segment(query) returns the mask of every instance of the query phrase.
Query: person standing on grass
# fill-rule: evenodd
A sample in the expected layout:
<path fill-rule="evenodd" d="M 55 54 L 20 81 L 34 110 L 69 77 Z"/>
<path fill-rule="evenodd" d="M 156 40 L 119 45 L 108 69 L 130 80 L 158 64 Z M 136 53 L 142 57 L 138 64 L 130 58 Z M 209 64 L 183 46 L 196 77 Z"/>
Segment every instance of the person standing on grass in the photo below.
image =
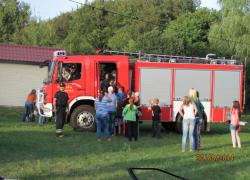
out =
<path fill-rule="evenodd" d="M 154 137 L 161 138 L 160 131 L 160 121 L 161 109 L 159 105 L 159 100 L 158 98 L 154 98 L 152 101 L 151 107 L 149 107 L 149 110 L 152 110 L 152 137 Z"/>
<path fill-rule="evenodd" d="M 238 148 L 241 148 L 241 143 L 239 135 L 239 120 L 241 115 L 240 110 L 240 106 L 239 101 L 233 101 L 233 104 L 231 110 L 230 127 L 232 140 L 233 148 L 236 148 L 236 143 L 238 144 Z"/>
<path fill-rule="evenodd" d="M 136 121 L 137 134 L 139 137 L 139 120 L 142 115 L 142 113 L 140 105 L 140 93 L 139 92 L 135 92 L 134 95 L 134 104 L 135 104 L 137 108 Z"/>
<path fill-rule="evenodd" d="M 117 107 L 117 98 L 115 94 L 114 95 L 114 90 L 112 86 L 109 86 L 108 89 L 108 96 L 111 100 L 112 101 L 108 103 L 107 107 L 109 118 L 109 130 L 111 135 L 115 134 L 114 133 L 115 118 Z"/>
<path fill-rule="evenodd" d="M 128 103 L 129 105 L 129 99 L 133 97 L 133 92 L 131 91 L 127 91 L 127 95 L 124 101 L 123 106 L 123 110 Z M 127 131 L 128 133 L 127 129 L 126 122 L 124 118 L 124 113 L 123 116 L 122 129 L 123 133 L 122 131 L 123 135 L 127 136 Z"/>
<path fill-rule="evenodd" d="M 104 91 L 100 91 L 102 92 L 99 95 L 99 99 L 98 97 L 95 101 L 96 117 L 96 121 L 97 133 L 98 141 L 101 142 L 101 134 L 102 134 L 101 130 L 103 129 L 104 132 L 108 141 L 111 141 L 110 137 L 109 128 L 109 120 L 108 116 L 107 105 L 109 101 L 107 96 L 106 96 Z"/>
<path fill-rule="evenodd" d="M 121 132 L 121 129 L 123 117 L 122 118 L 123 104 L 125 99 L 124 88 L 125 87 L 119 87 L 118 89 L 118 93 L 116 94 L 117 98 L 117 109 L 116 113 L 115 128 L 115 134 L 117 135 L 119 134 L 120 136 Z"/>
<path fill-rule="evenodd" d="M 137 140 L 137 133 L 136 118 L 137 108 L 135 104 L 134 106 L 134 98 L 130 98 L 129 100 L 129 104 L 127 104 L 123 110 L 124 118 L 127 122 L 126 125 L 127 123 L 127 127 L 128 133 L 127 131 L 129 141 L 133 141 L 132 140 L 133 137 L 136 142 Z"/>
<path fill-rule="evenodd" d="M 68 94 L 64 91 L 65 89 L 65 85 L 64 83 L 60 83 L 60 90 L 56 92 L 55 97 L 54 95 L 53 103 L 54 111 L 56 115 L 56 136 L 62 138 L 64 136 L 63 133 L 63 129 L 66 117 L 66 112 L 68 112 Z"/>
<path fill-rule="evenodd" d="M 182 142 L 182 152 L 185 152 L 186 141 L 188 132 L 189 131 L 190 148 L 190 152 L 194 151 L 194 137 L 193 137 L 195 122 L 195 114 L 197 113 L 197 109 L 195 103 L 192 102 L 189 96 L 184 96 L 183 100 L 183 104 L 181 106 L 179 110 L 180 115 L 183 117 L 182 127 L 183 131 Z"/>
<path fill-rule="evenodd" d="M 33 89 L 32 90 L 28 96 L 25 102 L 25 110 L 24 112 L 22 121 L 25 122 L 25 121 L 29 122 L 34 121 L 34 108 L 36 101 L 36 91 L 37 90 Z"/>
<path fill-rule="evenodd" d="M 190 89 L 189 92 L 189 97 L 190 97 L 192 102 L 194 102 L 197 108 L 198 113 L 196 114 L 195 119 L 194 137 L 194 146 L 195 150 L 199 149 L 201 146 L 201 136 L 202 120 L 204 111 L 204 107 L 200 101 L 199 98 L 199 92 L 193 89 Z"/>
<path fill-rule="evenodd" d="M 133 92 L 131 91 L 127 91 L 127 96 L 124 101 L 123 106 L 124 108 L 128 103 L 129 105 L 129 100 L 131 97 L 135 97 L 133 96 Z"/>

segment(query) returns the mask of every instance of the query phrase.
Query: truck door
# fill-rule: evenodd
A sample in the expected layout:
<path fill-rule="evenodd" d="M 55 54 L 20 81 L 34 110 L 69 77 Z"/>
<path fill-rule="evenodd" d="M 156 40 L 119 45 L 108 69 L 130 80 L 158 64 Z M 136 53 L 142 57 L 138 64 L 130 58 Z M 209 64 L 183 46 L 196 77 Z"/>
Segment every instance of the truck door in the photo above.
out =
<path fill-rule="evenodd" d="M 98 97 L 98 95 L 100 91 L 100 64 L 98 61 L 95 65 L 96 76 L 95 77 L 95 92 L 94 96 L 97 97 Z"/>
<path fill-rule="evenodd" d="M 97 85 L 98 90 L 106 91 L 107 90 L 107 86 L 105 89 L 105 86 L 103 84 L 105 80 L 105 75 L 106 77 L 108 73 L 109 81 L 110 84 L 108 86 L 112 84 L 114 84 L 114 86 L 119 86 L 121 85 L 119 79 L 120 81 L 119 75 L 117 71 L 117 67 L 116 63 L 99 62 L 99 63 L 100 64 L 96 65 L 97 69 L 97 77 L 99 77 L 97 81 L 98 87 Z M 114 90 L 117 91 L 117 89 Z"/>
<path fill-rule="evenodd" d="M 93 84 L 93 88 L 92 89 L 96 92 L 92 94 L 94 94 L 101 90 L 103 91 L 107 89 L 108 85 L 104 89 L 103 84 L 104 80 L 106 75 L 110 76 L 108 82 L 113 81 L 115 87 L 120 87 L 120 86 L 124 87 L 126 93 L 128 89 L 129 91 L 129 76 L 128 57 L 126 56 L 89 56 L 91 62 L 95 61 L 96 62 L 93 68 L 96 72 L 93 78 L 95 78 L 95 84 Z M 117 88 L 115 88 L 115 92 L 117 92 Z"/>
<path fill-rule="evenodd" d="M 54 89 L 54 95 L 59 89 L 59 84 L 60 82 L 64 82 L 66 86 L 65 87 L 65 92 L 67 92 L 69 97 L 69 102 L 73 100 L 75 97 L 82 96 L 85 94 L 85 81 L 84 66 L 85 65 L 80 62 L 69 63 L 63 62 L 59 62 L 58 65 L 57 77 L 56 82 L 53 89 Z"/>

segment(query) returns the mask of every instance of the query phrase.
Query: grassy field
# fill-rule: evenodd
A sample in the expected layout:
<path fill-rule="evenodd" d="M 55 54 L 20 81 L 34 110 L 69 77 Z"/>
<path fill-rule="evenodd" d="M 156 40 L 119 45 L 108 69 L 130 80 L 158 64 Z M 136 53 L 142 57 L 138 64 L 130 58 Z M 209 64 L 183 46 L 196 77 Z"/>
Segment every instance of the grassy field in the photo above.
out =
<path fill-rule="evenodd" d="M 96 135 L 90 132 L 81 133 L 72 131 L 69 125 L 65 125 L 65 136 L 62 140 L 55 137 L 55 126 L 52 122 L 40 127 L 37 123 L 22 123 L 21 120 L 22 109 L 0 108 L 0 176 L 16 179 L 88 179 L 126 180 L 130 179 L 127 170 L 130 167 L 154 167 L 164 169 L 188 179 L 250 179 L 250 124 L 248 124 L 240 134 L 242 142 L 242 149 L 233 149 L 231 145 L 231 138 L 228 129 L 228 124 L 212 124 L 210 133 L 204 134 L 202 138 L 203 146 L 202 150 L 193 153 L 189 152 L 181 153 L 181 135 L 173 133 L 163 133 L 163 138 L 159 140 L 151 138 L 150 126 L 146 123 L 141 126 L 141 129 L 139 141 L 130 143 L 123 137 L 113 137 L 112 142 L 103 141 L 102 143 L 97 142 Z M 148 172 L 138 171 L 138 175 L 139 179 L 172 179 L 168 176 L 162 176 L 154 172 Z M 217 157 L 224 158 L 229 158 L 226 160 L 216 160 Z M 201 157 L 205 157 L 203 160 L 197 160 Z M 247 115 L 243 118 L 247 119 Z"/>

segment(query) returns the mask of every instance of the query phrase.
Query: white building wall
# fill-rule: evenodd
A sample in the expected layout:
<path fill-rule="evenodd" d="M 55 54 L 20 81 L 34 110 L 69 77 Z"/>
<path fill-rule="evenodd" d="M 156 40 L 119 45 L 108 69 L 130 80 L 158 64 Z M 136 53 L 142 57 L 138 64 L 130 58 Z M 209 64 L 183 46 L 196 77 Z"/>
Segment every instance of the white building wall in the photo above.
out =
<path fill-rule="evenodd" d="M 24 106 L 25 101 L 27 96 L 33 88 L 34 89 L 39 89 L 42 85 L 43 80 L 47 77 L 48 69 L 47 67 L 41 68 L 37 65 L 16 64 L 4 63 L 0 63 L 0 105 L 7 106 Z"/>

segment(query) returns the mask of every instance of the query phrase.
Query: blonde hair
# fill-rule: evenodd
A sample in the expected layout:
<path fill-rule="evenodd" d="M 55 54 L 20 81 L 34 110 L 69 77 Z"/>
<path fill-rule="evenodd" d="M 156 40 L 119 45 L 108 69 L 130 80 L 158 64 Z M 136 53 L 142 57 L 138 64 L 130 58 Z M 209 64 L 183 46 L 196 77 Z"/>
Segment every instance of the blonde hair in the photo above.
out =
<path fill-rule="evenodd" d="M 192 98 L 197 99 L 197 91 L 196 90 L 192 88 L 193 89 L 189 89 L 189 97 Z"/>
<path fill-rule="evenodd" d="M 154 101 L 156 105 L 157 104 L 158 106 L 159 102 L 159 99 L 158 98 L 154 98 L 153 101 L 153 103 Z"/>
<path fill-rule="evenodd" d="M 183 99 L 183 105 L 189 105 L 191 102 L 191 98 L 188 96 L 184 96 Z"/>

